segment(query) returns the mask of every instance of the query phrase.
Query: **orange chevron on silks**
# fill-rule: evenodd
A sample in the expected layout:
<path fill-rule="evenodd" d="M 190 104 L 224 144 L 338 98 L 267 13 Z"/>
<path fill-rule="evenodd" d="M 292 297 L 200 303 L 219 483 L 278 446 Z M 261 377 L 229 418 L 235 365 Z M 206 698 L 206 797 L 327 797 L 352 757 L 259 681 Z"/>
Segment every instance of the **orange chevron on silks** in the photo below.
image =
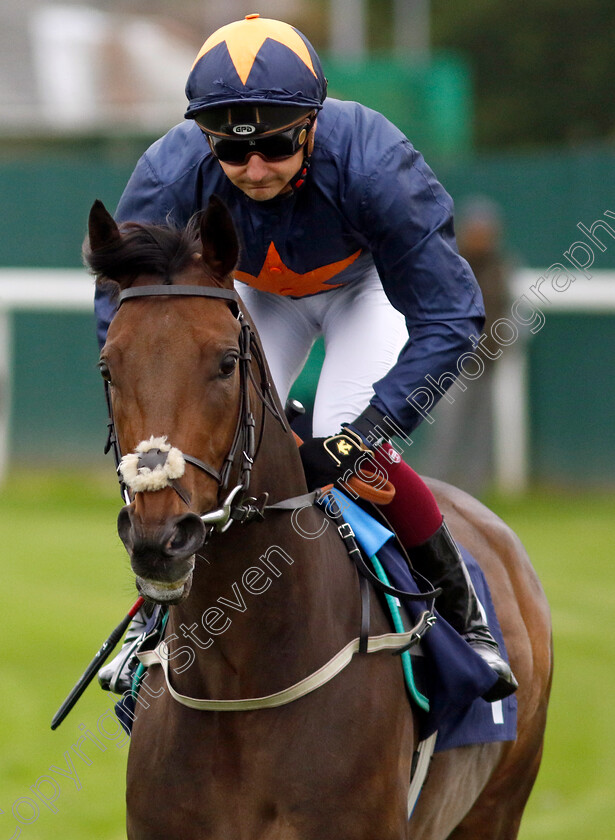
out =
<path fill-rule="evenodd" d="M 235 278 L 259 290 L 285 296 L 301 297 L 326 291 L 345 284 L 339 283 L 330 284 L 327 282 L 354 262 L 361 253 L 361 248 L 347 258 L 312 270 L 304 273 L 296 273 L 284 264 L 272 240 L 268 249 L 266 259 L 257 277 L 237 269 Z"/>
<path fill-rule="evenodd" d="M 243 84 L 245 85 L 261 47 L 268 38 L 277 41 L 288 48 L 299 57 L 316 78 L 317 75 L 310 54 L 304 41 L 292 26 L 283 22 L 270 19 L 263 19 L 256 15 L 248 15 L 240 27 L 235 23 L 224 26 L 215 32 L 205 41 L 194 62 L 193 68 L 204 55 L 220 43 L 225 42 L 232 61 Z"/>

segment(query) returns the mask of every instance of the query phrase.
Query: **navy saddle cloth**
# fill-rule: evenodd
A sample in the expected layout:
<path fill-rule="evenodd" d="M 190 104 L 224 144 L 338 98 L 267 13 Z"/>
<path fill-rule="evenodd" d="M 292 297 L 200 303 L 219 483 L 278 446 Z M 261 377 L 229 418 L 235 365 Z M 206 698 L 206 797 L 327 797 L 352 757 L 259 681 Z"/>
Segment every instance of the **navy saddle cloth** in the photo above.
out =
<path fill-rule="evenodd" d="M 480 696 L 495 682 L 494 673 L 484 661 L 436 611 L 438 619 L 422 640 L 420 655 L 411 655 L 417 688 L 429 699 L 429 712 L 419 712 L 421 727 L 420 736 L 424 739 L 437 730 L 436 752 L 472 744 L 515 740 L 517 725 L 517 701 L 515 695 L 493 703 L 485 702 Z M 392 532 L 384 528 L 344 495 L 335 490 L 334 495 L 344 518 L 352 527 L 359 543 L 368 556 L 375 554 L 384 568 L 391 584 L 398 589 L 416 593 L 420 591 L 409 570 L 407 562 L 396 547 Z M 486 579 L 476 560 L 464 547 L 459 546 L 492 633 L 504 658 L 509 659 Z M 417 621 L 427 604 L 406 599 L 402 602 L 411 626 Z M 379 534 L 374 540 L 373 529 Z"/>

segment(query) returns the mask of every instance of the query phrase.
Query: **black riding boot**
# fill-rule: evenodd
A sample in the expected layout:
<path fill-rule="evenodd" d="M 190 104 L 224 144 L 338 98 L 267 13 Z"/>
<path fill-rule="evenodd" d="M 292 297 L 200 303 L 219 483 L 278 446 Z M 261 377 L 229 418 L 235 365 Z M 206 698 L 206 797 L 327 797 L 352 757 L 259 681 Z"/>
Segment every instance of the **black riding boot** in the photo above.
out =
<path fill-rule="evenodd" d="M 506 698 L 517 689 L 518 684 L 508 664 L 502 657 L 497 644 L 484 620 L 475 590 L 460 552 L 444 521 L 432 537 L 422 544 L 410 550 L 410 558 L 417 571 L 435 587 L 440 587 L 443 591 L 436 601 L 436 607 L 443 617 L 487 663 L 498 676 L 498 682 L 482 697 L 489 702 Z"/>

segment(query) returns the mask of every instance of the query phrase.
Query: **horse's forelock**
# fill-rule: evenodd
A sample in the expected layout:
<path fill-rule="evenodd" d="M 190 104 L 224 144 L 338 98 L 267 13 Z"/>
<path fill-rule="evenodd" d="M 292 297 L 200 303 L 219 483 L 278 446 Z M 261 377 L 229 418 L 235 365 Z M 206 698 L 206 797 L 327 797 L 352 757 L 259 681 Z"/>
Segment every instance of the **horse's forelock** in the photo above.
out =
<path fill-rule="evenodd" d="M 135 278 L 141 274 L 149 274 L 165 278 L 169 278 L 186 267 L 199 247 L 198 223 L 192 220 L 184 230 L 169 226 L 146 225 L 129 222 L 120 226 L 122 237 L 94 251 L 86 241 L 83 254 L 85 264 L 96 278 L 97 284 L 103 284 L 109 280 L 119 281 L 120 278 Z"/>

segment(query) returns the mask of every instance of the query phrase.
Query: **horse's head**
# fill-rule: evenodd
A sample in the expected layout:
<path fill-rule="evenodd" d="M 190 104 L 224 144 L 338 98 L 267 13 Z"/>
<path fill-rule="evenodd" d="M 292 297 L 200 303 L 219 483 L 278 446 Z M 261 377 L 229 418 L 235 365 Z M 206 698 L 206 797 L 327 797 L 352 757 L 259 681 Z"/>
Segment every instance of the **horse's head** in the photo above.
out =
<path fill-rule="evenodd" d="M 219 506 L 219 494 L 236 467 L 237 437 L 241 446 L 241 414 L 249 384 L 240 373 L 243 335 L 231 277 L 238 255 L 238 245 L 233 223 L 224 205 L 214 197 L 207 210 L 184 231 L 129 223 L 119 228 L 100 202 L 93 204 L 89 221 L 89 242 L 84 256 L 98 283 L 115 282 L 121 304 L 112 321 L 100 359 L 100 368 L 107 385 L 119 452 L 124 454 L 120 468 L 132 500 L 119 514 L 118 532 L 129 554 L 139 590 L 150 600 L 169 604 L 181 602 L 189 593 L 196 552 L 202 547 L 206 533 L 201 515 Z"/>

